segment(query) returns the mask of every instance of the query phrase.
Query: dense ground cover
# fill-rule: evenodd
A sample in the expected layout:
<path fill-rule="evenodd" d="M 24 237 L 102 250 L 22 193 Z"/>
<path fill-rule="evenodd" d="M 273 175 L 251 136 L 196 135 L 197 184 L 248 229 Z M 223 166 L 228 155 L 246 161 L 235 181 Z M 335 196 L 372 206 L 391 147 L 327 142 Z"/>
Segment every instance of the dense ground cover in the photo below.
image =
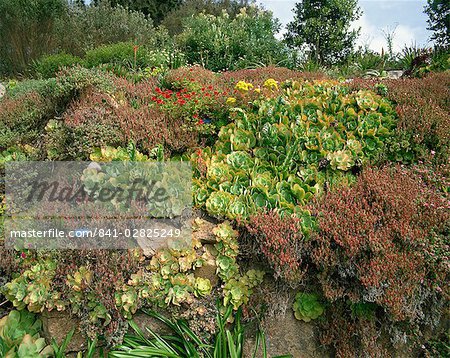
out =
<path fill-rule="evenodd" d="M 58 252 L 1 250 L 2 293 L 20 312 L 40 312 L 57 309 L 71 312 L 82 319 L 84 331 L 92 340 L 102 336 L 111 347 L 122 341 L 129 319 L 141 308 L 163 308 L 175 317 L 188 319 L 194 332 L 205 341 L 215 341 L 217 302 L 235 312 L 245 311 L 244 320 L 255 318 L 249 307 L 264 307 L 264 278 L 273 277 L 282 287 L 294 287 L 297 294 L 292 307 L 298 320 L 316 321 L 320 327 L 321 341 L 339 356 L 366 354 L 380 355 L 406 340 L 413 355 L 432 344 L 442 330 L 448 298 L 448 164 L 449 74 L 444 72 L 419 79 L 338 81 L 325 79 L 322 73 L 308 73 L 273 67 L 215 73 L 195 65 L 139 78 L 121 77 L 105 69 L 75 66 L 58 72 L 55 78 L 9 83 L 5 97 L 0 100 L 0 120 L 3 125 L 0 135 L 1 163 L 13 160 L 189 160 L 194 168 L 193 198 L 196 208 L 202 210 L 208 221 L 196 219 L 193 246 L 183 251 L 173 246 L 146 257 L 141 251 Z M 27 347 L 29 339 L 8 341 L 0 329 L 6 351 Z M 245 246 L 245 257 L 255 264 L 240 267 L 240 245 Z M 216 278 L 201 276 L 199 269 L 214 266 Z M 34 335 L 33 347 L 45 349 Z M 211 232 L 207 241 L 204 232 Z"/>

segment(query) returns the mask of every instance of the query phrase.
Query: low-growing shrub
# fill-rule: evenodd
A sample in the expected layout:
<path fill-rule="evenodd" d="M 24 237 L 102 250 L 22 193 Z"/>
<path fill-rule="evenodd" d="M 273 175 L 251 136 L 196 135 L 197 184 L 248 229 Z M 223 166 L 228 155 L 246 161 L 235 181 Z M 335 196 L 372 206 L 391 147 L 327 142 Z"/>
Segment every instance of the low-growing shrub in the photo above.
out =
<path fill-rule="evenodd" d="M 396 105 L 397 114 L 399 118 L 398 127 L 400 131 L 406 132 L 408 137 L 404 139 L 410 142 L 411 150 L 422 155 L 414 160 L 431 159 L 438 162 L 446 162 L 450 154 L 449 150 L 450 146 L 450 106 L 450 75 L 444 72 L 432 74 L 421 79 L 384 80 L 382 84 L 388 89 L 386 97 Z M 368 80 L 355 80 L 350 84 L 350 88 L 358 88 L 372 89 L 380 81 Z M 400 143 L 402 140 L 397 140 L 393 143 Z M 413 148 L 418 146 L 421 148 Z"/>
<path fill-rule="evenodd" d="M 256 86 L 262 86 L 267 79 L 271 78 L 279 82 L 283 82 L 287 80 L 310 80 L 308 81 L 324 79 L 325 75 L 320 72 L 307 72 L 291 70 L 283 67 L 268 66 L 266 67 L 261 67 L 253 69 L 247 69 L 223 72 L 220 77 L 220 80 L 224 82 L 227 86 L 233 88 L 236 83 L 241 80 L 252 83 Z"/>
<path fill-rule="evenodd" d="M 40 59 L 35 63 L 34 68 L 38 76 L 46 79 L 48 78 L 55 77 L 56 73 L 63 67 L 71 67 L 82 63 L 82 59 L 78 57 L 65 53 L 60 53 L 58 54 L 45 56 Z"/>
<path fill-rule="evenodd" d="M 301 229 L 300 220 L 296 218 L 287 216 L 282 218 L 274 211 L 266 213 L 262 212 L 250 217 L 246 226 L 248 231 L 256 241 L 258 246 L 257 251 L 261 253 L 270 266 L 274 271 L 275 278 L 280 277 L 288 282 L 296 282 L 300 281 L 303 274 L 302 257 L 304 254 L 303 250 L 304 244 Z"/>
<path fill-rule="evenodd" d="M 164 78 L 164 82 L 169 89 L 178 90 L 185 88 L 200 87 L 204 86 L 216 85 L 218 78 L 218 74 L 215 73 L 200 66 L 191 66 L 189 67 L 181 67 L 177 69 L 172 70 L 167 73 Z"/>
<path fill-rule="evenodd" d="M 125 146 L 130 141 L 135 142 L 138 147 L 148 153 L 160 144 L 164 146 L 167 154 L 174 152 L 183 152 L 188 148 L 196 145 L 198 141 L 198 135 L 195 129 L 196 125 L 188 120 L 189 111 L 183 112 L 181 107 L 187 107 L 187 99 L 178 97 L 175 93 L 169 94 L 154 87 L 155 81 L 144 81 L 135 85 L 128 82 L 124 79 L 116 79 L 116 88 L 113 94 L 93 89 L 72 103 L 64 114 L 62 130 L 67 129 L 64 143 L 70 143 L 70 152 L 80 158 L 87 158 L 94 148 L 105 146 Z"/>
<path fill-rule="evenodd" d="M 22 81 L 7 92 L 6 96 L 0 100 L 0 121 L 4 124 L 0 130 L 0 150 L 19 144 L 42 145 L 41 137 L 49 120 L 62 114 L 73 99 L 78 97 L 85 89 L 94 86 L 106 90 L 111 87 L 111 78 L 94 70 L 75 67 L 76 68 L 62 70 L 56 79 Z"/>
<path fill-rule="evenodd" d="M 396 332 L 414 336 L 413 332 L 419 333 L 417 339 L 421 342 L 420 332 L 424 332 L 423 327 L 437 328 L 441 319 L 442 309 L 449 296 L 448 284 L 449 270 L 446 262 L 449 249 L 447 238 L 449 231 L 449 212 L 448 195 L 432 186 L 422 179 L 423 173 L 399 167 L 380 169 L 368 169 L 363 172 L 354 186 L 341 188 L 318 199 L 311 208 L 319 229 L 311 234 L 307 250 L 315 267 L 323 294 L 331 302 L 373 305 L 378 308 L 375 315 L 387 325 L 382 328 L 390 332 L 394 340 Z M 357 335 L 364 336 L 364 330 L 360 330 Z M 422 330 L 414 331 L 421 325 Z"/>
<path fill-rule="evenodd" d="M 3 124 L 0 130 L 0 150 L 4 150 L 18 144 L 35 143 L 42 132 L 46 122 L 50 117 L 55 115 L 58 108 L 61 104 L 61 99 L 56 92 L 56 80 L 49 80 L 22 82 L 3 98 L 0 101 L 0 122 Z"/>

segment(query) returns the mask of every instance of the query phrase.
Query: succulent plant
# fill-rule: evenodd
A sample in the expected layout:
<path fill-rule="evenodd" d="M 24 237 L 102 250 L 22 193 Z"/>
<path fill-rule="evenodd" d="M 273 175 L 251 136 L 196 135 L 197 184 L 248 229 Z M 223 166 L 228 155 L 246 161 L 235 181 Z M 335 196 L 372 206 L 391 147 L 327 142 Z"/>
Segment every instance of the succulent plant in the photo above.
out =
<path fill-rule="evenodd" d="M 245 220 L 259 209 L 274 209 L 279 212 L 294 214 L 316 194 L 322 192 L 325 186 L 346 184 L 341 173 L 349 171 L 357 163 L 363 163 L 376 156 L 384 147 L 384 142 L 394 134 L 393 130 L 396 125 L 395 112 L 391 104 L 371 91 L 349 92 L 344 85 L 332 81 L 294 82 L 285 85 L 281 84 L 278 91 L 267 98 L 261 97 L 249 108 L 233 108 L 234 121 L 221 128 L 215 147 L 202 151 L 210 154 L 201 161 L 207 170 L 196 170 L 197 177 L 194 187 L 194 201 L 196 205 L 204 208 L 213 216 L 232 219 L 240 218 Z M 237 86 L 244 92 L 250 88 L 242 80 Z M 269 80 L 266 87 L 275 88 L 275 82 Z M 195 166 L 198 155 L 192 157 Z M 323 168 L 324 159 L 328 165 Z"/>
<path fill-rule="evenodd" d="M 251 295 L 253 294 L 253 288 L 262 283 L 265 272 L 254 270 L 249 270 L 246 274 L 242 276 L 238 275 L 234 276 L 234 278 L 230 278 L 225 284 L 223 289 L 224 293 L 224 307 L 231 305 L 234 310 L 238 310 L 240 306 L 247 304 Z"/>
<path fill-rule="evenodd" d="M 200 297 L 202 297 L 210 295 L 212 288 L 210 280 L 206 278 L 197 277 L 196 279 L 195 286 L 195 296 Z"/>
<path fill-rule="evenodd" d="M 36 263 L 26 270 L 19 276 L 3 286 L 2 291 L 6 298 L 13 303 L 14 306 L 20 310 L 26 308 L 31 312 L 38 313 L 45 309 L 52 309 L 56 308 L 60 310 L 64 309 L 65 303 L 60 297 L 59 293 L 53 291 L 51 286 L 52 280 L 55 274 L 56 264 L 52 259 L 48 258 Z"/>
<path fill-rule="evenodd" d="M 44 338 L 36 337 L 31 336 L 30 334 L 26 334 L 23 338 L 21 343 L 19 345 L 16 352 L 12 353 L 11 351 L 6 354 L 6 358 L 13 357 L 41 358 L 49 357 L 53 356 L 53 348 L 49 345 L 47 345 Z"/>
<path fill-rule="evenodd" d="M 325 308 L 321 303 L 317 295 L 310 293 L 303 293 L 301 292 L 296 295 L 293 307 L 295 317 L 299 320 L 303 320 L 304 322 L 308 322 L 317 318 L 323 314 Z"/>
<path fill-rule="evenodd" d="M 25 310 L 19 311 L 14 310 L 10 312 L 8 316 L 3 317 L 0 321 L 0 337 L 1 347 L 5 357 L 11 358 L 20 357 L 35 358 L 52 356 L 54 350 L 49 346 L 47 346 L 44 339 L 40 338 L 39 334 L 42 328 L 42 322 L 32 313 Z"/>

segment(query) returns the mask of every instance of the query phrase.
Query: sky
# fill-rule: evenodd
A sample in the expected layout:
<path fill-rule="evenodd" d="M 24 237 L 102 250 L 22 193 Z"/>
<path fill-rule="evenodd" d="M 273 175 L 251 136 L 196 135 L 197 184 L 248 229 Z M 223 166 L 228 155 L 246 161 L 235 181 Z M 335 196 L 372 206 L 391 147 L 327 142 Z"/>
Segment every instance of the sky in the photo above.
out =
<path fill-rule="evenodd" d="M 422 47 L 431 45 L 428 40 L 431 35 L 430 31 L 426 30 L 427 24 L 427 15 L 422 12 L 427 0 L 395 0 L 391 1 L 379 0 L 359 0 L 359 5 L 363 12 L 363 16 L 352 26 L 361 27 L 361 34 L 356 45 L 368 46 L 373 50 L 380 52 L 383 47 L 386 52 L 387 47 L 385 38 L 383 32 L 392 32 L 395 28 L 394 39 L 394 51 L 400 51 L 405 45 L 409 46 L 415 44 Z M 284 26 L 293 19 L 293 10 L 297 1 L 293 0 L 258 0 L 266 9 L 271 10 Z"/>

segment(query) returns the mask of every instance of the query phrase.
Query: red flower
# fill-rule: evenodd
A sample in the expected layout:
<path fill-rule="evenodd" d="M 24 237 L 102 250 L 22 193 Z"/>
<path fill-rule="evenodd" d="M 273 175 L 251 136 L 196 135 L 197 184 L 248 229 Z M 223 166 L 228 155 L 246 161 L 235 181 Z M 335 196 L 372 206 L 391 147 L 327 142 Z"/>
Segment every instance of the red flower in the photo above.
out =
<path fill-rule="evenodd" d="M 199 119 L 197 123 L 199 125 L 205 124 L 204 123 L 203 119 Z"/>
<path fill-rule="evenodd" d="M 156 87 L 155 90 L 155 92 L 160 93 L 162 92 L 160 88 L 158 87 Z"/>
<path fill-rule="evenodd" d="M 182 99 L 178 99 L 180 100 L 177 100 L 177 103 L 181 105 L 187 104 L 186 103 L 186 101 Z"/>
<path fill-rule="evenodd" d="M 23 251 L 20 256 L 21 256 L 22 259 L 25 259 L 27 256 Z"/>

